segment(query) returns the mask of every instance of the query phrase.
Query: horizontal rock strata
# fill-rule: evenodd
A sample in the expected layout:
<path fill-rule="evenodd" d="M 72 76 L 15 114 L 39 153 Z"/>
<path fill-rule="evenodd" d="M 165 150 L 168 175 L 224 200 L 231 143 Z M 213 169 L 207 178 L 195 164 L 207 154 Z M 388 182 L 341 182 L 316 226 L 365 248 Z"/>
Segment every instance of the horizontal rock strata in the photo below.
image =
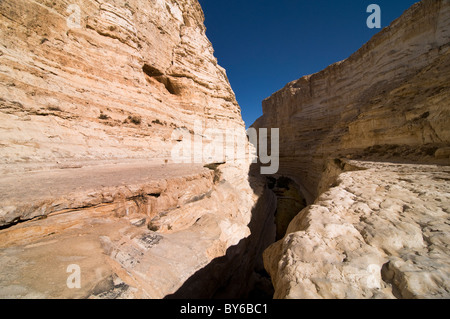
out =
<path fill-rule="evenodd" d="M 0 168 L 8 171 L 29 169 L 37 166 L 62 165 L 73 165 L 85 160 L 144 159 L 171 159 L 171 148 L 178 143 L 172 136 L 174 129 L 185 130 L 193 134 L 194 122 L 201 121 L 204 126 L 237 129 L 241 135 L 245 134 L 240 110 L 223 68 L 218 65 L 211 44 L 205 34 L 203 13 L 197 1 L 113 1 L 103 2 L 87 0 L 77 2 L 80 12 L 80 28 L 73 27 L 68 3 L 61 1 L 19 1 L 1 1 L 0 78 L 0 127 L 2 156 L 0 160 Z"/>
<path fill-rule="evenodd" d="M 237 245 L 238 253 L 223 264 L 226 268 L 238 261 L 240 271 L 250 276 L 253 270 L 251 255 L 259 250 L 249 248 L 250 244 L 244 241 L 245 246 L 239 243 L 250 235 L 250 218 L 261 225 L 251 225 L 252 232 L 262 236 L 268 214 L 263 211 L 250 213 L 258 195 L 246 192 L 247 184 L 233 177 L 230 172 L 240 173 L 238 169 L 224 168 L 224 177 L 218 185 L 213 183 L 213 172 L 207 169 L 196 174 L 183 174 L 178 167 L 177 177 L 150 181 L 139 187 L 138 195 L 109 203 L 101 203 L 90 207 L 59 211 L 42 218 L 17 224 L 0 231 L 0 261 L 2 265 L 0 275 L 0 297 L 5 298 L 161 298 L 174 293 L 192 276 L 216 258 L 225 256 L 229 247 Z M 65 269 L 72 264 L 80 265 L 82 281 L 81 289 L 69 289 L 66 284 L 68 274 Z M 216 281 L 205 281 L 211 295 L 234 274 L 223 269 Z M 201 284 L 192 292 L 192 297 L 203 293 Z M 261 197 L 264 189 L 262 184 L 254 189 Z M 141 194 L 142 188 L 147 192 L 161 191 L 161 195 L 156 198 L 156 193 Z M 241 284 L 242 293 L 246 293 L 245 286 Z"/>
<path fill-rule="evenodd" d="M 197 0 L 160 0 L 156 1 L 122 0 L 107 1 L 81 0 L 72 5 L 66 1 L 5 0 L 0 2 L 0 169 L 0 298 L 161 298 L 174 293 L 192 276 L 218 258 L 226 257 L 220 274 L 207 290 L 199 283 L 192 296 L 208 291 L 209 298 L 223 285 L 233 281 L 232 264 L 239 260 L 239 272 L 251 275 L 255 266 L 252 257 L 265 247 L 250 244 L 247 238 L 264 234 L 264 227 L 270 224 L 262 209 L 256 210 L 258 198 L 264 193 L 264 185 L 256 181 L 249 184 L 249 165 L 232 163 L 212 163 L 205 156 L 194 164 L 179 165 L 172 161 L 171 150 L 186 138 L 199 139 L 213 146 L 219 143 L 205 128 L 229 128 L 238 139 L 247 141 L 240 110 L 223 68 L 218 65 L 212 46 L 206 36 L 203 12 Z M 80 289 L 70 289 L 65 282 L 70 274 L 65 271 L 73 263 L 81 268 L 82 283 Z M 245 294 L 248 288 L 240 278 L 240 293 Z M 235 254 L 227 255 L 231 246 L 236 246 Z"/>
<path fill-rule="evenodd" d="M 129 210 L 141 211 L 151 217 L 163 211 L 178 207 L 202 195 L 212 191 L 214 172 L 200 165 L 157 165 L 140 162 L 142 163 L 126 163 L 87 167 L 36 172 L 31 172 L 23 176 L 19 173 L 2 176 L 0 183 L 1 205 L 2 218 L 0 222 L 1 226 L 34 218 L 41 218 L 55 212 L 112 203 L 116 205 L 115 211 L 117 215 L 125 215 L 130 214 Z"/>
<path fill-rule="evenodd" d="M 263 102 L 264 115 L 252 126 L 280 128 L 280 170 L 278 175 L 289 177 L 301 186 L 309 206 L 302 210 L 291 223 L 284 238 L 267 249 L 264 254 L 265 266 L 272 278 L 276 298 L 446 298 L 450 296 L 449 277 L 449 240 L 448 231 L 450 202 L 448 185 L 450 132 L 448 122 L 450 117 L 448 101 L 450 96 L 450 2 L 424 0 L 416 4 L 347 59 L 332 65 L 320 72 L 292 82 Z"/>
<path fill-rule="evenodd" d="M 322 71 L 289 83 L 282 89 L 263 101 L 263 116 L 254 123 L 254 127 L 267 127 L 280 128 L 280 173 L 298 178 L 310 202 L 330 185 L 320 185 L 321 177 L 329 158 L 350 156 L 376 160 L 382 159 L 450 164 L 449 156 L 438 150 L 449 146 L 450 132 L 446 123 L 450 115 L 448 106 L 450 69 L 450 6 L 448 1 L 435 1 L 422 1 L 414 5 L 388 27 L 376 35 L 358 51 L 345 60 L 334 64 Z"/>

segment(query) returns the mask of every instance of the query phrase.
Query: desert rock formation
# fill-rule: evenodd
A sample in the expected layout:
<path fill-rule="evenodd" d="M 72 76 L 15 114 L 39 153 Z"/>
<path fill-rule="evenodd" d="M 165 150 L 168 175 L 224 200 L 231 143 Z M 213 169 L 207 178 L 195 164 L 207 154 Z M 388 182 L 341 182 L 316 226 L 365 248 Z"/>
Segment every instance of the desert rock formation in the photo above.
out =
<path fill-rule="evenodd" d="M 276 298 L 427 298 L 450 297 L 449 216 L 450 212 L 449 173 L 450 120 L 450 2 L 445 0 L 425 0 L 416 4 L 347 59 L 332 65 L 320 72 L 292 82 L 263 102 L 264 115 L 252 126 L 280 128 L 280 175 L 296 180 L 310 205 L 301 211 L 291 223 L 285 237 L 264 252 L 265 265 L 272 278 Z"/>
<path fill-rule="evenodd" d="M 0 2 L 0 273 L 0 298 L 211 298 L 248 296 L 253 286 L 268 287 L 262 269 L 269 271 L 277 298 L 424 298 L 449 297 L 450 133 L 449 129 L 450 29 L 450 4 L 448 0 L 424 0 L 416 4 L 350 57 L 320 72 L 294 81 L 263 102 L 264 115 L 253 126 L 257 128 L 280 128 L 280 173 L 265 179 L 257 175 L 257 165 L 203 157 L 193 163 L 174 163 L 170 152 L 187 138 L 198 139 L 213 145 L 219 141 L 205 128 L 229 128 L 238 139 L 247 141 L 240 111 L 224 69 L 219 66 L 205 32 L 203 12 L 197 0 L 107 0 L 79 0 L 76 7 L 63 0 L 4 0 Z M 81 270 L 81 287 L 71 287 L 68 283 L 74 264 Z M 203 130 L 197 131 L 199 121 Z"/>
<path fill-rule="evenodd" d="M 449 57 L 449 1 L 424 1 L 415 5 L 389 26 L 376 35 L 359 50 L 347 59 L 332 65 L 320 72 L 292 82 L 282 89 L 263 101 L 263 116 L 255 122 L 254 127 L 283 128 L 280 134 L 280 173 L 299 177 L 310 199 L 314 198 L 329 185 L 318 186 L 328 157 L 360 156 L 366 159 L 372 155 L 384 155 L 390 159 L 397 157 L 412 160 L 416 157 L 422 162 L 427 158 L 433 163 L 435 156 L 443 157 L 442 163 L 448 163 L 448 152 L 437 150 L 447 147 L 450 139 L 447 122 L 449 115 L 448 101 Z M 294 151 L 289 145 L 296 145 Z"/>
<path fill-rule="evenodd" d="M 449 244 L 450 167 L 410 164 L 397 164 L 350 161 L 350 166 L 360 168 L 340 174 L 335 186 L 325 192 L 311 205 L 300 212 L 291 223 L 284 239 L 271 246 L 264 254 L 265 264 L 272 277 L 276 289 L 275 298 L 437 298 L 449 296 L 449 271 L 450 267 Z"/>
<path fill-rule="evenodd" d="M 174 128 L 193 129 L 194 121 L 199 119 L 219 127 L 243 128 L 240 110 L 223 68 L 218 65 L 212 47 L 205 34 L 203 13 L 197 1 L 80 1 L 81 28 L 69 28 L 67 21 L 70 17 L 69 4 L 64 1 L 1 1 L 2 20 L 1 59 L 1 102 L 2 169 L 14 166 L 25 170 L 34 163 L 41 162 L 47 166 L 61 166 L 73 161 L 149 158 L 169 159 L 172 144 L 171 135 Z"/>
<path fill-rule="evenodd" d="M 263 236 L 265 227 L 273 228 L 273 217 L 265 211 L 271 204 L 256 203 L 265 190 L 264 183 L 255 180 L 251 187 L 248 177 L 249 165 L 244 163 L 210 163 L 206 157 L 194 164 L 172 164 L 171 151 L 183 138 L 173 135 L 174 131 L 212 143 L 216 141 L 207 132 L 195 132 L 196 121 L 207 127 L 233 129 L 237 138 L 247 141 L 239 107 L 224 70 L 218 64 L 211 44 L 205 34 L 203 12 L 197 0 L 111 1 L 82 0 L 74 7 L 66 1 L 5 0 L 0 2 L 0 150 L 0 298 L 32 297 L 51 298 L 161 298 L 174 293 L 190 278 L 200 270 L 217 277 L 208 282 L 199 282 L 191 296 L 214 295 L 223 283 L 233 284 L 233 275 L 240 284 L 236 294 L 247 293 L 242 278 L 233 273 L 235 261 L 239 260 L 239 274 L 247 278 L 252 276 L 256 258 L 271 241 L 248 241 L 249 236 Z M 70 289 L 66 283 L 69 274 L 66 270 L 73 263 L 81 268 L 82 284 L 80 289 Z M 204 268 L 218 258 L 221 272 Z"/>

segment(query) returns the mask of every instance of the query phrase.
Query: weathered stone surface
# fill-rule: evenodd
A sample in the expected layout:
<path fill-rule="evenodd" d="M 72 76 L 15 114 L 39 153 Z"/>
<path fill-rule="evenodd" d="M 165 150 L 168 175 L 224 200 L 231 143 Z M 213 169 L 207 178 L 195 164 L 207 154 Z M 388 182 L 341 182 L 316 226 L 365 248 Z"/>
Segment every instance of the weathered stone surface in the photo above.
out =
<path fill-rule="evenodd" d="M 251 277 L 259 253 L 273 241 L 263 231 L 273 226 L 273 208 L 267 203 L 253 209 L 254 204 L 264 191 L 264 184 L 254 185 L 255 193 L 247 191 L 248 185 L 242 181 L 240 169 L 224 167 L 223 172 L 224 179 L 212 187 L 211 191 L 195 200 L 181 201 L 176 208 L 161 211 L 154 217 L 130 200 L 125 203 L 129 208 L 126 213 L 117 215 L 117 202 L 76 210 L 69 210 L 51 214 L 47 218 L 20 223 L 0 231 L 0 259 L 3 265 L 0 272 L 0 297 L 8 298 L 161 298 L 174 293 L 197 272 L 208 266 L 215 259 L 227 256 L 221 266 L 221 272 L 206 272 L 214 280 L 197 280 L 190 296 L 212 296 L 221 285 L 238 278 L 239 287 L 233 292 L 245 294 L 248 287 L 242 284 L 244 279 Z M 66 284 L 68 274 L 65 269 L 72 264 L 80 265 L 83 281 L 81 289 L 69 289 Z M 196 190 L 198 179 L 188 175 L 181 187 Z M 174 194 L 167 190 L 162 193 L 170 197 Z M 256 236 L 258 240 L 246 240 L 250 236 Z M 229 249 L 233 249 L 233 254 L 229 257 Z"/>
<path fill-rule="evenodd" d="M 209 271 L 213 280 L 196 282 L 193 297 L 206 292 L 211 296 L 224 284 L 231 282 L 238 268 L 240 274 L 250 277 L 256 264 L 253 258 L 270 244 L 265 239 L 265 227 L 272 227 L 270 216 L 265 209 L 254 209 L 259 198 L 264 192 L 264 185 L 256 179 L 252 182 L 248 177 L 249 165 L 244 163 L 224 163 L 212 170 L 202 166 L 211 162 L 203 157 L 198 164 L 172 164 L 171 151 L 181 140 L 171 134 L 177 129 L 210 143 L 217 142 L 207 131 L 195 132 L 195 122 L 199 121 L 204 128 L 229 128 L 241 140 L 247 141 L 239 107 L 224 70 L 217 63 L 212 46 L 205 34 L 203 13 L 197 0 L 160 0 L 154 1 L 122 0 L 104 1 L 84 0 L 76 2 L 81 10 L 80 29 L 66 23 L 71 14 L 66 1 L 5 0 L 0 2 L 0 149 L 0 298 L 161 298 L 174 293 L 189 279 L 216 259 L 224 258 L 220 272 Z M 70 274 L 65 271 L 70 264 L 80 265 L 82 280 L 81 289 L 69 289 L 65 282 Z M 237 276 L 240 294 L 245 294 L 247 287 L 241 277 Z M 250 236 L 261 236 L 259 243 L 247 240 Z M 233 254 L 227 254 L 233 245 Z"/>
<path fill-rule="evenodd" d="M 282 89 L 263 101 L 263 116 L 254 123 L 254 127 L 280 128 L 280 174 L 298 178 L 297 182 L 304 187 L 305 194 L 310 202 L 330 185 L 318 187 L 328 159 L 342 157 L 358 157 L 363 159 L 409 161 L 450 164 L 448 157 L 437 159 L 434 155 L 439 148 L 448 147 L 450 140 L 449 120 L 450 36 L 450 5 L 448 1 L 425 0 L 414 5 L 388 27 L 376 35 L 358 51 L 345 60 L 334 64 L 322 71 L 289 83 Z"/>
<path fill-rule="evenodd" d="M 265 264 L 272 277 L 276 291 L 275 298 L 450 298 L 449 214 L 450 210 L 450 167 L 362 162 L 351 162 L 355 166 L 359 166 L 362 170 L 342 173 L 337 180 L 339 185 L 322 194 L 314 204 L 304 209 L 291 223 L 284 239 L 271 246 L 264 254 Z"/>
<path fill-rule="evenodd" d="M 198 164 L 178 164 L 158 165 L 146 162 L 112 164 L 99 166 L 95 165 L 78 168 L 59 170 L 52 170 L 36 172 L 7 174 L 0 178 L 0 226 L 31 219 L 37 217 L 44 217 L 52 213 L 67 210 L 113 203 L 115 212 L 118 216 L 131 215 L 138 212 L 153 217 L 158 213 L 179 207 L 201 195 L 212 191 L 213 183 L 213 172 Z"/>
<path fill-rule="evenodd" d="M 255 123 L 254 127 L 280 127 L 280 175 L 292 178 L 300 185 L 310 205 L 301 211 L 290 224 L 286 236 L 264 252 L 265 266 L 272 278 L 277 298 L 450 298 L 449 214 L 450 210 L 448 148 L 450 144 L 449 114 L 450 80 L 450 2 L 425 0 L 416 4 L 346 60 L 337 63 L 320 72 L 292 82 L 263 102 L 264 115 Z"/>
<path fill-rule="evenodd" d="M 66 22 L 70 15 L 67 1 L 53 1 L 7 0 L 0 3 L 1 16 L 0 59 L 0 121 L 1 151 L 0 168 L 7 171 L 59 165 L 73 165 L 85 160 L 144 158 L 170 159 L 170 152 L 175 142 L 171 136 L 174 128 L 185 128 L 192 132 L 195 119 L 205 121 L 212 127 L 238 128 L 245 135 L 240 110 L 223 68 L 218 65 L 211 44 L 205 35 L 204 18 L 200 5 L 196 0 L 158 1 L 104 1 L 85 0 L 77 2 L 81 11 L 81 28 L 70 28 Z"/>

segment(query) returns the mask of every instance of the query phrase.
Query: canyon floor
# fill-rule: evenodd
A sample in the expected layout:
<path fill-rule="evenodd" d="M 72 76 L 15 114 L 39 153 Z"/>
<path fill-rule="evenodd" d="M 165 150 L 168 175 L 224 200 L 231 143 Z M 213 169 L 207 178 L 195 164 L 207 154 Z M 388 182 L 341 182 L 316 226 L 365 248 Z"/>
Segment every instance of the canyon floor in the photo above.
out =
<path fill-rule="evenodd" d="M 219 238 L 238 229 L 205 212 L 211 207 L 214 171 L 201 165 L 149 164 L 138 162 L 77 166 L 29 172 L 11 172 L 0 179 L 2 201 L 42 205 L 48 213 L 0 230 L 0 298 L 161 298 L 169 296 L 191 280 L 211 280 L 210 285 L 215 286 L 218 277 L 229 274 L 226 263 L 200 278 L 190 270 L 209 266 L 213 256 L 226 254 Z M 264 261 L 275 285 L 275 298 L 436 298 L 449 296 L 450 259 L 449 240 L 450 166 L 409 164 L 342 159 L 335 162 L 343 170 L 329 188 L 292 220 L 285 237 L 264 251 Z M 183 187 L 190 195 L 170 208 L 157 206 L 157 199 L 172 193 L 167 191 L 167 182 Z M 82 268 L 82 289 L 67 288 L 67 267 L 73 263 Z M 78 209 L 61 209 L 59 199 L 72 191 L 80 198 Z M 201 187 L 205 180 L 211 180 L 210 190 Z M 265 207 L 272 203 L 267 194 Z M 271 289 L 260 280 L 267 292 Z M 113 195 L 116 190 L 122 197 Z M 141 198 L 145 192 L 147 200 Z"/>
<path fill-rule="evenodd" d="M 62 165 L 53 169 L 50 167 L 46 169 L 34 170 L 28 166 L 28 173 L 15 172 L 5 173 L 0 177 L 0 197 L 2 201 L 33 202 L 46 196 L 57 197 L 65 195 L 75 190 L 93 190 L 116 186 L 141 184 L 147 181 L 152 181 L 167 178 L 184 176 L 199 173 L 206 170 L 204 166 L 200 164 L 159 164 L 141 160 L 132 162 L 120 162 L 116 161 L 109 163 L 75 163 Z"/>
<path fill-rule="evenodd" d="M 264 254 L 265 264 L 275 284 L 277 298 L 448 298 L 450 294 L 450 240 L 448 236 L 450 232 L 450 166 L 407 164 L 344 160 L 340 165 L 349 169 L 338 176 L 331 188 L 319 196 L 313 205 L 307 207 L 292 221 L 284 239 L 271 246 Z"/>

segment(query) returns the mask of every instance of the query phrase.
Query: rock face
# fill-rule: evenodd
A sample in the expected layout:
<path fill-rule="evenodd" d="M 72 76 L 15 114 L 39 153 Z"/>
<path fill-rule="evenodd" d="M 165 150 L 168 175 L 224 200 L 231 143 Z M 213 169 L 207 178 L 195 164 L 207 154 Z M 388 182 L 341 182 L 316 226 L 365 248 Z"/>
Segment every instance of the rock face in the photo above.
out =
<path fill-rule="evenodd" d="M 368 159 L 379 159 L 416 160 L 420 162 L 438 162 L 434 154 L 439 148 L 448 147 L 450 134 L 447 123 L 450 111 L 447 103 L 449 96 L 450 52 L 449 39 L 450 11 L 448 1 L 423 1 L 414 5 L 399 18 L 373 38 L 359 50 L 347 59 L 332 65 L 320 72 L 292 82 L 282 89 L 263 101 L 263 116 L 254 123 L 253 127 L 280 128 L 280 173 L 298 178 L 310 202 L 329 186 L 319 184 L 329 158 L 350 156 Z M 441 158 L 440 164 L 449 164 L 449 159 L 444 151 L 435 154 Z"/>
<path fill-rule="evenodd" d="M 285 237 L 264 252 L 265 266 L 272 278 L 276 298 L 429 298 L 450 296 L 450 264 L 448 227 L 449 223 L 450 202 L 448 185 L 450 132 L 448 124 L 450 117 L 450 2 L 425 0 L 414 5 L 388 27 L 384 29 L 348 59 L 337 63 L 320 72 L 292 82 L 263 102 L 264 115 L 252 126 L 280 128 L 280 175 L 293 179 L 301 186 L 309 206 L 302 210 L 291 223 Z"/>
<path fill-rule="evenodd" d="M 81 28 L 75 28 L 67 22 L 72 16 L 65 1 L 20 1 L 1 1 L 1 70 L 0 131 L 2 147 L 1 168 L 26 167 L 38 162 L 43 166 L 55 166 L 74 161 L 122 159 L 134 158 L 170 159 L 170 151 L 174 143 L 171 136 L 174 128 L 194 129 L 194 120 L 207 121 L 210 126 L 243 129 L 240 110 L 223 68 L 218 65 L 212 47 L 205 34 L 203 11 L 197 1 L 79 1 Z"/>
<path fill-rule="evenodd" d="M 291 223 L 284 239 L 271 246 L 264 254 L 265 265 L 272 277 L 276 291 L 275 298 L 430 298 L 449 297 L 450 258 L 448 248 L 450 243 L 449 230 L 450 197 L 449 192 L 450 167 L 364 162 L 351 161 L 352 165 L 361 170 L 342 173 L 339 177 L 336 186 L 322 194 L 314 204 L 302 210 Z"/>
<path fill-rule="evenodd" d="M 74 7 L 65 1 L 4 0 L 0 2 L 0 146 L 1 150 L 0 211 L 0 297 L 87 298 L 161 298 L 174 293 L 198 271 L 211 272 L 206 266 L 217 259 L 222 272 L 214 274 L 214 282 L 198 281 L 191 297 L 207 293 L 212 296 L 226 283 L 234 283 L 231 264 L 239 260 L 239 272 L 250 278 L 255 266 L 262 268 L 262 259 L 257 266 L 256 257 L 271 242 L 266 240 L 266 227 L 273 227 L 270 215 L 258 199 L 264 192 L 264 183 L 248 178 L 249 164 L 232 162 L 211 164 L 205 157 L 193 164 L 172 163 L 171 150 L 186 137 L 213 144 L 217 141 L 204 129 L 220 127 L 234 130 L 235 138 L 247 140 L 239 108 L 224 69 L 219 66 L 205 32 L 203 12 L 197 0 L 107 1 L 81 0 Z M 80 267 L 82 285 L 72 290 L 67 283 L 73 264 Z M 249 288 L 235 275 L 240 285 L 237 294 L 245 295 Z M 262 237 L 258 244 L 250 243 L 249 236 Z M 199 121 L 204 131 L 195 131 Z"/>

